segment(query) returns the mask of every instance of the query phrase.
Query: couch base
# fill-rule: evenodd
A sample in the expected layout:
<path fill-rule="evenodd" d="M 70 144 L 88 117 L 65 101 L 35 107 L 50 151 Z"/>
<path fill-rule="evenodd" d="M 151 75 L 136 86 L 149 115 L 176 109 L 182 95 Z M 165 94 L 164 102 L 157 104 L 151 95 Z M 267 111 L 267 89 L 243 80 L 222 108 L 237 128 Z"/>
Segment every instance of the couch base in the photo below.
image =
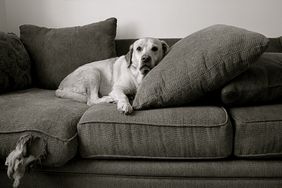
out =
<path fill-rule="evenodd" d="M 69 188 L 85 188 L 96 187 L 101 188 L 105 187 L 110 188 L 126 188 L 132 187 L 136 188 L 153 187 L 179 188 L 183 187 L 212 188 L 240 188 L 244 187 L 251 188 L 282 188 L 282 160 L 273 161 L 261 160 L 251 160 L 247 161 L 243 160 L 193 161 L 161 161 L 141 160 L 137 161 L 123 160 L 77 160 L 69 163 L 63 167 L 57 168 L 37 168 L 26 174 L 21 184 L 21 187 L 44 187 L 60 188 L 64 187 Z M 1 168 L 0 175 L 1 187 L 11 187 L 12 181 L 8 179 L 4 168 Z"/>
<path fill-rule="evenodd" d="M 60 188 L 78 188 L 76 187 L 85 188 L 129 188 L 144 188 L 148 187 L 153 188 L 153 187 L 178 188 L 191 188 L 195 187 L 200 188 L 243 188 L 282 188 L 282 178 L 258 178 L 260 179 L 252 178 L 247 179 L 241 178 L 197 178 L 185 178 L 147 177 L 148 178 L 133 177 L 103 176 L 87 174 L 84 175 L 74 174 L 63 175 L 54 173 L 42 173 L 38 174 L 33 173 L 26 175 L 21 185 L 21 187 Z M 12 187 L 12 182 L 7 179 L 1 182 L 1 187 Z M 1 180 L 3 173 L 0 173 Z"/>

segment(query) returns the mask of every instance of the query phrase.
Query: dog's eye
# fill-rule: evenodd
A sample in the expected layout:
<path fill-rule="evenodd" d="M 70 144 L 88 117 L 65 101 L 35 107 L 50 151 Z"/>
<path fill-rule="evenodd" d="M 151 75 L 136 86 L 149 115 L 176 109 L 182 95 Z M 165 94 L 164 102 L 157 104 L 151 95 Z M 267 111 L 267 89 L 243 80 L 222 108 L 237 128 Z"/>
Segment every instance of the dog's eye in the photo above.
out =
<path fill-rule="evenodd" d="M 140 52 L 141 50 L 142 52 L 142 48 L 139 46 L 135 49 Z"/>
<path fill-rule="evenodd" d="M 155 52 L 158 51 L 158 48 L 154 46 L 154 48 L 153 46 L 151 50 Z"/>

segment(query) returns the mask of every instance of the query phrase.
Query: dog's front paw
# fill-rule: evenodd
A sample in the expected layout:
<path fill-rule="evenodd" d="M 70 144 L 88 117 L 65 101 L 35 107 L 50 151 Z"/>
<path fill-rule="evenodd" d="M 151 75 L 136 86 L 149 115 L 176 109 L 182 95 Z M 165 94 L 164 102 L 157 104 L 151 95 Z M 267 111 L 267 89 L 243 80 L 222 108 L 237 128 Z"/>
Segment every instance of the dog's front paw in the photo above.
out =
<path fill-rule="evenodd" d="M 131 103 L 125 102 L 118 102 L 117 105 L 118 112 L 119 111 L 122 113 L 127 114 L 125 115 L 130 114 L 133 112 L 133 109 L 131 105 L 129 104 Z"/>
<path fill-rule="evenodd" d="M 94 99 L 96 100 L 90 99 L 88 100 L 87 103 L 88 106 L 91 106 L 95 104 L 106 103 L 114 103 L 115 101 L 112 97 L 108 96 L 103 96 L 102 98 Z"/>

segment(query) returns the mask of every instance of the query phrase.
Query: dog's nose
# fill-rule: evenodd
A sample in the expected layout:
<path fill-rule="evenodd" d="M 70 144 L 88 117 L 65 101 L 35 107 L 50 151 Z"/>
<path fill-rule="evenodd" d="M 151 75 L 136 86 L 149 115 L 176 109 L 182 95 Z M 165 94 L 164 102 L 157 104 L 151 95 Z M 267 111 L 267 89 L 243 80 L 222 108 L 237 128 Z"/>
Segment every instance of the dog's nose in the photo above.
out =
<path fill-rule="evenodd" d="M 147 63 L 151 61 L 151 57 L 148 55 L 143 55 L 141 58 L 141 59 L 143 63 Z"/>

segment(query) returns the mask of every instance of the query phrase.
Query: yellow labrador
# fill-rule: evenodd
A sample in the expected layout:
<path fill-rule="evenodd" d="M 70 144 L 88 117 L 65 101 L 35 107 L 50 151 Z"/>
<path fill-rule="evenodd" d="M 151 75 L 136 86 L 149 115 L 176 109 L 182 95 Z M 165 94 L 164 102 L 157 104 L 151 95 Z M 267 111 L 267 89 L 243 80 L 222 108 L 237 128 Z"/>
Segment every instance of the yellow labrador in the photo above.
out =
<path fill-rule="evenodd" d="M 134 95 L 142 80 L 151 69 L 156 66 L 169 50 L 169 46 L 163 41 L 153 38 L 144 38 L 136 41 L 131 45 L 129 51 L 126 55 L 118 57 L 86 64 L 78 68 L 70 74 L 60 83 L 59 87 L 56 91 L 56 97 L 67 98 L 82 102 L 85 102 L 89 105 L 104 103 L 116 102 L 118 110 L 126 114 L 132 113 L 133 109 L 126 95 Z"/>

